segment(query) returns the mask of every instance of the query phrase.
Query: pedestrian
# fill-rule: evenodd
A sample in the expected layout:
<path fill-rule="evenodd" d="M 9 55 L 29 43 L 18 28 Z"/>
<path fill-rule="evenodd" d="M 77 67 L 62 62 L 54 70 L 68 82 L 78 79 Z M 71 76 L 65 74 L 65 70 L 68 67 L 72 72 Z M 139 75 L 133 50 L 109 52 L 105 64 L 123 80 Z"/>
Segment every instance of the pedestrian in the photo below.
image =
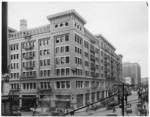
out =
<path fill-rule="evenodd" d="M 144 106 L 144 110 L 143 108 L 144 114 L 146 117 L 147 115 L 147 110 L 145 104 Z"/>
<path fill-rule="evenodd" d="M 113 113 L 117 112 L 116 111 L 116 107 L 114 105 L 113 109 Z"/>
<path fill-rule="evenodd" d="M 74 115 L 74 106 L 72 104 L 71 109 L 71 113 L 69 114 Z"/>

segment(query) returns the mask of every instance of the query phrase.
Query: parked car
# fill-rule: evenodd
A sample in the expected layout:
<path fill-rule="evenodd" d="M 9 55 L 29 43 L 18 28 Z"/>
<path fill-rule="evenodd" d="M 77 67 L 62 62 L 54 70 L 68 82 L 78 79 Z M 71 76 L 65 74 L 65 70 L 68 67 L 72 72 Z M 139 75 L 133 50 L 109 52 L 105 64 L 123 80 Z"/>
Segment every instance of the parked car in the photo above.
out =
<path fill-rule="evenodd" d="M 118 102 L 114 101 L 112 102 L 110 102 L 107 107 L 107 110 L 109 110 L 113 109 L 113 107 L 118 105 Z"/>
<path fill-rule="evenodd" d="M 119 116 L 115 113 L 110 113 L 105 116 Z"/>

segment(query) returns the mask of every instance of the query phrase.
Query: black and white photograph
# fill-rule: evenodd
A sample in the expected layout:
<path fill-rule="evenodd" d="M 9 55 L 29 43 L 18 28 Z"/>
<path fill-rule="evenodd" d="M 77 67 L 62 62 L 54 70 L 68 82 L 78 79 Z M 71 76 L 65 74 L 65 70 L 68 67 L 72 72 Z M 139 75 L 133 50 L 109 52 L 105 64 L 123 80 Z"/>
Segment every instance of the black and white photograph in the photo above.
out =
<path fill-rule="evenodd" d="M 149 74 L 148 69 L 149 65 L 148 54 L 149 45 L 148 36 L 148 19 L 149 1 L 72 1 L 43 1 L 33 2 L 25 1 L 21 2 L 1 1 L 2 16 L 1 35 L 1 105 L 1 116 L 149 116 Z"/>

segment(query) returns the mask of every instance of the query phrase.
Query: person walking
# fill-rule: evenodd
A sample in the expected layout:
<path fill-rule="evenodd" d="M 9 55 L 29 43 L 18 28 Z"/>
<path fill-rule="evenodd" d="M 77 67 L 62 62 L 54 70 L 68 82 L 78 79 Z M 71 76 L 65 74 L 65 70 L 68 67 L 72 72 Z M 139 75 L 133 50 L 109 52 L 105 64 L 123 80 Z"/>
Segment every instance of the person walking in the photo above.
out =
<path fill-rule="evenodd" d="M 144 114 L 146 117 L 147 115 L 147 110 L 145 104 L 144 106 L 144 110 L 143 108 Z"/>
<path fill-rule="evenodd" d="M 72 117 L 74 114 L 74 106 L 72 104 L 70 111 L 71 109 L 71 113 L 70 113 Z"/>
<path fill-rule="evenodd" d="M 117 112 L 116 111 L 116 107 L 114 105 L 113 109 L 113 113 Z"/>

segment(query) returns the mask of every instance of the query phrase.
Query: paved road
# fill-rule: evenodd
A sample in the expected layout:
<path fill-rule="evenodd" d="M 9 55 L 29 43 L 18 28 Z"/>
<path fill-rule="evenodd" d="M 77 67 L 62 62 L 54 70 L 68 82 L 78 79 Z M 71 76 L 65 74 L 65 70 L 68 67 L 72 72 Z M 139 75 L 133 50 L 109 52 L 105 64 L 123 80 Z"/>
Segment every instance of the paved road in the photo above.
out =
<path fill-rule="evenodd" d="M 110 113 L 114 113 L 113 112 L 112 110 L 107 110 L 106 108 L 102 108 L 100 109 L 96 110 L 98 111 L 94 111 L 88 112 L 88 113 L 84 111 L 80 112 L 77 113 L 76 111 L 75 116 L 105 116 Z M 134 94 L 132 94 L 132 95 L 128 97 L 128 102 L 132 104 L 131 109 L 132 109 L 132 113 L 130 114 L 126 114 L 125 112 L 125 116 L 138 116 L 138 108 L 137 110 L 138 97 L 136 93 Z M 119 116 L 122 116 L 122 112 L 121 108 L 117 108 L 116 110 L 116 114 Z M 145 104 L 148 110 L 148 105 L 146 102 Z"/>

